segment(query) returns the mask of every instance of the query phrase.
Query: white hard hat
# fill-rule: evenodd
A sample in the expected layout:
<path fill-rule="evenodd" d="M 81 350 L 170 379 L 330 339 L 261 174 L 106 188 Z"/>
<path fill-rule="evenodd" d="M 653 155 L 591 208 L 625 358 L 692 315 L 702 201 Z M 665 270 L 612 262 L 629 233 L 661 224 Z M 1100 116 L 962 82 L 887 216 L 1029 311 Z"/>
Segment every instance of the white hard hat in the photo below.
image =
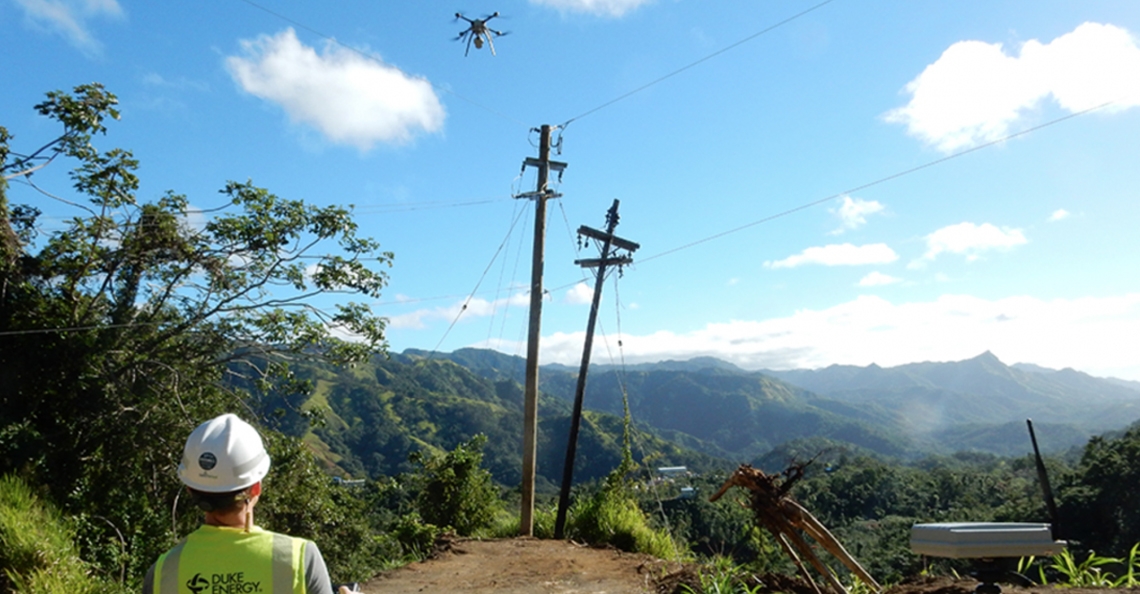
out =
<path fill-rule="evenodd" d="M 260 481 L 269 472 L 270 460 L 260 436 L 252 426 L 233 414 L 225 414 L 201 424 L 190 434 L 185 446 L 182 460 L 178 469 L 179 479 L 190 488 L 207 493 L 223 493 L 241 490 L 251 486 Z"/>

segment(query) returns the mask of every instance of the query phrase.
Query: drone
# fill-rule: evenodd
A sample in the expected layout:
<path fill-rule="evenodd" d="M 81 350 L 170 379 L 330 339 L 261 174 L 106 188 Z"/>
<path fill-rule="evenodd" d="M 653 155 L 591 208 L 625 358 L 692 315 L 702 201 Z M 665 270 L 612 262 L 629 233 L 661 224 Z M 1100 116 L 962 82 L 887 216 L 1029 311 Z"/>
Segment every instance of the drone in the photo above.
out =
<path fill-rule="evenodd" d="M 489 47 L 492 55 L 496 55 L 492 39 L 495 36 L 500 36 L 505 35 L 510 32 L 502 32 L 487 27 L 486 23 L 490 20 L 500 15 L 497 11 L 492 14 L 480 19 L 471 19 L 458 12 L 455 15 L 456 20 L 463 19 L 469 23 L 469 27 L 458 35 L 455 39 L 457 41 L 467 38 L 466 57 L 473 42 L 477 50 L 483 47 L 484 41 Z"/>

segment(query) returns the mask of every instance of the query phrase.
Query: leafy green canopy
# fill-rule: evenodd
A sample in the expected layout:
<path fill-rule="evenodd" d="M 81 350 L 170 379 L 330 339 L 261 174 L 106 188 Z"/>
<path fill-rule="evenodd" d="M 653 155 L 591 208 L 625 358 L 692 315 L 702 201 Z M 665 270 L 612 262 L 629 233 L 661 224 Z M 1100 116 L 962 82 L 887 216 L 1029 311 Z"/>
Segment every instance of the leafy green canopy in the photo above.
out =
<path fill-rule="evenodd" d="M 184 438 L 196 424 L 225 410 L 249 416 L 248 395 L 223 388 L 223 373 L 249 374 L 259 388 L 289 377 L 288 362 L 317 356 L 336 362 L 362 360 L 385 348 L 384 322 L 365 305 L 349 302 L 318 309 L 318 299 L 354 295 L 374 300 L 385 285 L 392 254 L 380 251 L 377 242 L 357 235 L 358 228 L 347 209 L 282 198 L 250 183 L 229 182 L 220 190 L 229 204 L 213 212 L 191 210 L 188 198 L 170 191 L 151 203 L 138 199 L 137 160 L 125 149 L 100 152 L 92 143 L 118 115 L 115 96 L 96 83 L 76 87 L 72 93 L 52 92 L 35 109 L 62 125 L 62 134 L 26 155 L 11 148 L 12 135 L 0 127 L 0 390 L 0 473 L 17 473 L 33 485 L 43 485 L 51 501 L 76 518 L 84 556 L 104 568 L 126 567 L 136 579 L 161 551 L 198 519 L 177 497 L 180 488 L 174 473 Z M 35 173 L 58 160 L 75 162 L 71 177 L 76 197 L 65 201 L 76 212 L 63 229 L 40 237 L 34 207 L 9 206 L 7 193 L 19 185 L 48 193 L 34 183 Z M 333 332 L 355 335 L 352 341 L 338 340 Z"/>

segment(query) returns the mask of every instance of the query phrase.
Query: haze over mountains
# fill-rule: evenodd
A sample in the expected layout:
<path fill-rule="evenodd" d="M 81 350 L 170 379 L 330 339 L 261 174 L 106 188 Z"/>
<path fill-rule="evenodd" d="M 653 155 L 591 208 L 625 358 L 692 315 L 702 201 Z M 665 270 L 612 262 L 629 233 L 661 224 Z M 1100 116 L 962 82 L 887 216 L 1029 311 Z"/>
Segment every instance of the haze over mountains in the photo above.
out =
<path fill-rule="evenodd" d="M 1053 370 L 1031 365 L 1007 366 L 988 352 L 962 362 L 916 363 L 889 368 L 833 365 L 819 370 L 748 371 L 711 357 L 624 366 L 592 365 L 585 395 L 585 408 L 621 414 L 621 378 L 628 393 L 633 420 L 670 433 L 675 440 L 711 454 L 746 460 L 789 440 L 823 438 L 894 456 L 974 450 L 1017 456 L 1028 450 L 1024 419 L 1033 418 L 1043 449 L 1056 451 L 1083 444 L 1092 435 L 1125 427 L 1140 418 L 1140 384 L 1094 377 L 1071 369 Z M 462 349 L 448 354 L 435 353 L 433 357 L 450 359 L 485 377 L 523 382 L 525 359 L 488 350 Z M 561 365 L 542 366 L 539 389 L 552 396 L 569 401 L 573 396 L 578 369 Z M 410 350 L 404 355 L 425 356 L 427 352 Z"/>
<path fill-rule="evenodd" d="M 1033 366 L 1007 366 L 988 352 L 970 360 L 946 363 L 919 363 L 891 368 L 836 366 L 815 370 L 747 371 L 713 358 L 621 366 L 591 366 L 584 403 L 586 409 L 575 467 L 575 481 L 603 477 L 621 460 L 623 393 L 627 396 L 635 433 L 633 457 L 660 465 L 686 465 L 695 470 L 730 469 L 743 462 L 781 471 L 791 458 L 805 460 L 823 452 L 878 455 L 904 460 L 968 450 L 1016 457 L 1031 453 L 1024 420 L 1032 417 L 1042 450 L 1057 454 L 1084 445 L 1091 436 L 1123 428 L 1140 419 L 1140 389 L 1126 382 L 1097 378 L 1071 370 L 1051 370 Z M 333 471 L 358 476 L 392 476 L 409 469 L 408 455 L 416 450 L 448 451 L 479 433 L 486 435 L 485 464 L 502 485 L 519 484 L 525 359 L 490 350 L 461 349 L 449 354 L 410 350 L 348 369 L 313 366 L 297 371 L 317 386 L 310 396 L 270 395 L 261 406 L 288 433 L 305 437 Z M 549 364 L 540 369 L 539 489 L 551 491 L 560 480 L 578 368 Z M 323 410 L 323 422 L 311 426 L 303 409 Z"/>

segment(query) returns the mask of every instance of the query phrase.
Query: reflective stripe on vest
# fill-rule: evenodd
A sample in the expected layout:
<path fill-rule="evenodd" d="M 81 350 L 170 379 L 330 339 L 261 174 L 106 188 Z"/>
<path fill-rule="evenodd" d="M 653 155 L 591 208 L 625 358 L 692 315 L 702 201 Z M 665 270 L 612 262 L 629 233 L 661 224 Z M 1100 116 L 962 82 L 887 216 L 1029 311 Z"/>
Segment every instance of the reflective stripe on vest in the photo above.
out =
<path fill-rule="evenodd" d="M 159 594 L 305 594 L 307 588 L 303 565 L 304 540 L 266 531 L 256 528 L 251 532 L 204 527 L 193 533 L 161 557 L 155 566 L 154 591 Z"/>

